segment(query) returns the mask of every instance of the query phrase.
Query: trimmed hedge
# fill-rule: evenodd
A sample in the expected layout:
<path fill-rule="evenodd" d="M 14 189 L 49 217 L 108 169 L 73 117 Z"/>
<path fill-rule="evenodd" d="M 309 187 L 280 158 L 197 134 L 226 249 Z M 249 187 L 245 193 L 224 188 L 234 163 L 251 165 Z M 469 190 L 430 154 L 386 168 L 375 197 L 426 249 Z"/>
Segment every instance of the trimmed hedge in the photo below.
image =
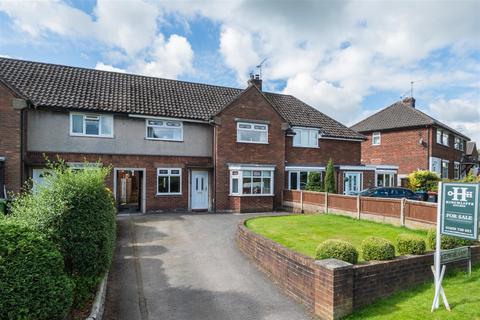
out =
<path fill-rule="evenodd" d="M 390 260 L 395 258 L 395 248 L 393 244 L 389 241 L 385 239 L 377 237 L 368 237 L 362 241 L 362 251 L 363 257 L 365 261 L 376 260 L 380 261 L 383 260 Z"/>
<path fill-rule="evenodd" d="M 71 307 L 73 296 L 73 283 L 64 270 L 64 264 L 62 256 L 53 242 L 46 239 L 38 232 L 13 224 L 9 223 L 4 220 L 0 224 L 0 319 L 64 319 Z"/>
<path fill-rule="evenodd" d="M 426 241 L 419 236 L 407 234 L 400 234 L 397 238 L 397 249 L 400 255 L 421 255 L 425 253 L 426 249 Z"/>
<path fill-rule="evenodd" d="M 443 235 L 441 235 L 441 245 L 442 249 L 452 249 L 458 247 L 466 246 L 470 246 L 474 244 L 476 242 L 474 241 L 460 238 L 451 236 Z M 429 246 L 431 250 L 435 250 L 436 248 L 436 230 L 432 229 L 428 231 L 427 237 L 427 241 Z"/>
<path fill-rule="evenodd" d="M 350 243 L 342 240 L 330 239 L 323 242 L 317 247 L 316 252 L 316 259 L 319 260 L 333 258 L 348 262 L 352 264 L 356 264 L 358 260 L 358 252 L 354 246 Z"/>
<path fill-rule="evenodd" d="M 108 269 L 112 260 L 113 255 L 116 231 L 115 217 L 116 211 L 112 194 L 105 186 L 105 178 L 110 173 L 110 168 L 92 168 L 76 171 L 61 165 L 52 167 L 52 174 L 46 177 L 44 186 L 37 186 L 35 193 L 23 194 L 13 203 L 9 219 L 23 225 L 28 226 L 44 234 L 58 246 L 64 258 L 66 270 L 75 282 L 75 290 L 74 307 L 81 307 L 89 298 L 93 297 L 96 288 L 101 278 Z"/>

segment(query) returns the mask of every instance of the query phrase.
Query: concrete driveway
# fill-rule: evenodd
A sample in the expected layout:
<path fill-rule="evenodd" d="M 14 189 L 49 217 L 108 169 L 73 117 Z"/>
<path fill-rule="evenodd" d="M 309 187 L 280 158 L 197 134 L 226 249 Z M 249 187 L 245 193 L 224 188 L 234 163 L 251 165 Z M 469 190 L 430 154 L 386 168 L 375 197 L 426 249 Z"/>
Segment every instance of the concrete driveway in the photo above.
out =
<path fill-rule="evenodd" d="M 291 320 L 310 319 L 303 307 L 284 294 L 238 250 L 234 241 L 236 223 L 249 215 L 215 214 L 165 214 L 118 217 L 118 241 L 114 260 L 109 278 L 104 319 L 120 320 L 173 319 L 215 320 L 236 319 L 252 319 Z"/>

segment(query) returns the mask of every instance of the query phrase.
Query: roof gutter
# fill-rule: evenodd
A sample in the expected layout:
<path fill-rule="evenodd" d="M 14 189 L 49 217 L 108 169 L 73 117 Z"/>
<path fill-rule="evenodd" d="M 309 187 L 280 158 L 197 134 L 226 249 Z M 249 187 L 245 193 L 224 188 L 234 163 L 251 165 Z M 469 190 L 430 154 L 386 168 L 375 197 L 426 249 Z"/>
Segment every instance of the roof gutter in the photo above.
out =
<path fill-rule="evenodd" d="M 178 121 L 188 122 L 197 123 L 209 124 L 210 122 L 211 121 L 204 120 L 200 120 L 181 118 L 166 117 L 158 116 L 143 115 L 133 114 L 128 114 L 128 117 L 134 118 L 151 119 L 167 120 Z"/>
<path fill-rule="evenodd" d="M 367 139 L 359 138 L 348 138 L 332 137 L 320 136 L 319 139 L 332 140 L 350 141 L 362 142 L 366 140 Z"/>

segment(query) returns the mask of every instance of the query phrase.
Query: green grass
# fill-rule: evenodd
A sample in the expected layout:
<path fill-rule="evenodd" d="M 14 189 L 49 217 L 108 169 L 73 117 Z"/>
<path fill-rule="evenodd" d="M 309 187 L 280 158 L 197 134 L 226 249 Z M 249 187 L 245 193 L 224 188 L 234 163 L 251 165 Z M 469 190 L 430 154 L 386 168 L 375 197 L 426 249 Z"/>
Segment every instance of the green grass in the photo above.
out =
<path fill-rule="evenodd" d="M 400 292 L 389 298 L 379 300 L 347 317 L 348 320 L 365 319 L 378 320 L 397 319 L 445 319 L 480 320 L 480 268 L 476 267 L 473 271 L 471 276 L 463 272 L 450 275 L 443 281 L 443 285 L 447 298 L 452 310 L 451 312 L 447 311 L 443 305 L 438 310 L 433 313 L 430 312 L 431 306 L 433 300 L 434 290 L 433 280 L 410 290 Z"/>
<path fill-rule="evenodd" d="M 253 231 L 277 242 L 291 249 L 311 257 L 315 257 L 315 249 L 322 242 L 328 239 L 338 239 L 348 241 L 354 245 L 358 250 L 360 254 L 359 260 L 362 260 L 361 249 L 361 242 L 366 238 L 370 236 L 377 236 L 390 240 L 395 246 L 397 236 L 402 233 L 415 234 L 420 236 L 426 239 L 426 232 L 399 227 L 391 225 L 362 220 L 357 220 L 347 217 L 328 214 L 321 214 L 319 215 L 298 215 L 271 217 L 262 217 L 250 219 L 246 222 L 246 226 Z"/>

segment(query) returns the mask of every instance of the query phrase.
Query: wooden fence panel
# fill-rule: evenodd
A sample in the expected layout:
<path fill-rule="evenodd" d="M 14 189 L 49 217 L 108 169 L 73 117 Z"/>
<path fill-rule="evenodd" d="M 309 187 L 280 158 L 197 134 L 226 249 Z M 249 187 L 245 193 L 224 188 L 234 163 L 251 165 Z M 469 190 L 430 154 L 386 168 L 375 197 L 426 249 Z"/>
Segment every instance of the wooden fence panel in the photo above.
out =
<path fill-rule="evenodd" d="M 362 197 L 360 202 L 361 206 L 361 212 L 371 214 L 392 217 L 396 217 L 400 218 L 401 200 L 397 199 L 388 199 L 374 198 Z"/>
<path fill-rule="evenodd" d="M 357 210 L 357 197 L 355 196 L 351 196 L 335 194 L 328 194 L 328 208 L 343 210 L 352 212 L 356 212 Z"/>
<path fill-rule="evenodd" d="M 430 223 L 436 223 L 437 211 L 437 205 L 433 203 L 428 203 L 416 201 L 406 201 L 405 216 L 406 218 L 418 221 Z"/>

